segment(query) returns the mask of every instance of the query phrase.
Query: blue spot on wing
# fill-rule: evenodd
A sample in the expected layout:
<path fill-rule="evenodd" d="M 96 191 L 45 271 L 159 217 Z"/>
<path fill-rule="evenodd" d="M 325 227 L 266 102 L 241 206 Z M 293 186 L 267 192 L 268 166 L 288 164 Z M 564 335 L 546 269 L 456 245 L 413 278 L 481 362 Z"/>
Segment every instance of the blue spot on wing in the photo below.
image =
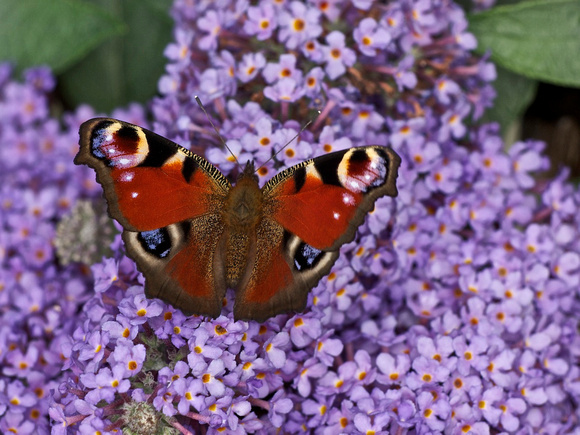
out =
<path fill-rule="evenodd" d="M 165 258 L 170 253 L 171 247 L 171 242 L 167 228 L 156 229 L 156 230 L 140 232 L 138 238 L 143 248 L 148 252 L 160 258 Z"/>
<path fill-rule="evenodd" d="M 303 242 L 300 245 L 295 255 L 294 261 L 296 269 L 300 271 L 304 269 L 310 269 L 315 266 L 315 265 L 323 254 L 323 251 L 317 249 Z"/>

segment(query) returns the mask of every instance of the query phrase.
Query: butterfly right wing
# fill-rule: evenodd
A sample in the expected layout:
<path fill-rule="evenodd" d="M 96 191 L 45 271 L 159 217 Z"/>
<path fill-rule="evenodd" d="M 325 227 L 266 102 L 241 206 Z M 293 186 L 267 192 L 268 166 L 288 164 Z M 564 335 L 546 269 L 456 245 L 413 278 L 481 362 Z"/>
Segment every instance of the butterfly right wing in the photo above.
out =
<path fill-rule="evenodd" d="M 308 293 L 331 268 L 338 257 L 340 247 L 354 239 L 356 231 L 379 197 L 397 195 L 396 179 L 401 158 L 390 148 L 379 146 L 366 146 L 335 152 L 301 163 L 282 172 L 270 180 L 263 188 L 265 208 L 264 218 L 257 231 L 256 265 L 251 276 L 241 285 L 236 294 L 234 313 L 235 318 L 263 320 L 280 313 L 291 311 L 302 311 L 306 305 Z"/>
<path fill-rule="evenodd" d="M 123 238 L 129 256 L 135 260 L 140 271 L 146 276 L 146 296 L 160 298 L 189 314 L 204 314 L 216 317 L 220 314 L 226 289 L 223 281 L 214 278 L 223 274 L 215 260 L 217 244 L 224 228 L 220 213 L 224 198 L 231 186 L 227 179 L 212 165 L 203 158 L 152 132 L 134 125 L 108 118 L 95 118 L 84 123 L 80 129 L 80 150 L 75 159 L 75 164 L 86 164 L 97 172 L 97 180 L 103 187 L 109 214 L 124 227 Z"/>

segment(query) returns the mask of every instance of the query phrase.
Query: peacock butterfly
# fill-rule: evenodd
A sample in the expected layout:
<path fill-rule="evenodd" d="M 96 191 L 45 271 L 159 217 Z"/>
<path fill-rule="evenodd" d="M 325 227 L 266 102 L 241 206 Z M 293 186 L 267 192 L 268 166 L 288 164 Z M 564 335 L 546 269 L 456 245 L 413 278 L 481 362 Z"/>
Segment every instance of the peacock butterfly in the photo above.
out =
<path fill-rule="evenodd" d="M 115 119 L 94 118 L 80 126 L 80 150 L 74 160 L 75 164 L 86 164 L 95 170 L 108 204 L 109 215 L 121 224 L 127 252 L 146 278 L 146 296 L 160 298 L 186 313 L 219 317 L 227 288 L 236 289 L 234 318 L 261 321 L 281 313 L 304 310 L 308 293 L 330 269 L 338 257 L 340 247 L 354 238 L 356 230 L 379 197 L 397 195 L 396 180 L 400 158 L 393 150 L 380 146 L 366 146 L 339 151 L 308 160 L 280 172 L 260 189 L 253 162 L 248 162 L 234 187 L 217 168 L 198 155 L 148 130 Z"/>

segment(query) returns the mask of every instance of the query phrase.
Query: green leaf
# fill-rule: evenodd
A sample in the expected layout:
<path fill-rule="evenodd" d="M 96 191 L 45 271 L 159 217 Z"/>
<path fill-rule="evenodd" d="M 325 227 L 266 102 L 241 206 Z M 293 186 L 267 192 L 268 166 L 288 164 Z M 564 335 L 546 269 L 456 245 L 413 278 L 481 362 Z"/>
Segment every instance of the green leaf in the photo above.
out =
<path fill-rule="evenodd" d="M 501 6 L 469 17 L 469 29 L 479 40 L 478 52 L 482 53 L 491 48 L 492 60 L 505 68 L 530 78 L 567 86 L 580 87 L 580 0 L 539 0 L 537 1 L 527 1 L 512 5 Z"/>
<path fill-rule="evenodd" d="M 157 83 L 164 71 L 166 60 L 163 55 L 163 51 L 172 38 L 173 23 L 169 15 L 170 0 L 165 0 L 156 2 L 140 0 L 97 0 L 100 5 L 118 16 L 126 24 L 128 31 L 124 34 L 107 41 L 59 78 L 62 93 L 70 105 L 89 103 L 98 111 L 109 112 L 117 107 L 122 107 L 133 101 L 144 103 L 152 98 L 157 93 Z"/>
<path fill-rule="evenodd" d="M 521 117 L 535 96 L 537 87 L 537 82 L 517 74 L 498 66 L 497 69 L 497 78 L 493 85 L 497 92 L 497 96 L 494 102 L 494 106 L 486 111 L 483 119 L 485 122 L 494 121 L 499 122 L 503 134 L 505 134 L 507 130 L 517 119 Z"/>
<path fill-rule="evenodd" d="M 2 20 L 0 27 L 0 61 L 12 61 L 19 70 L 36 65 L 46 64 L 56 72 L 62 71 L 106 39 L 120 33 L 124 30 L 122 23 L 101 9 L 91 4 L 77 0 L 0 0 L 0 16 Z"/>
<path fill-rule="evenodd" d="M 455 0 L 455 4 L 456 3 L 463 9 L 468 12 L 473 11 L 476 2 L 473 0 Z M 528 0 L 497 0 L 494 5 L 496 7 L 501 5 L 518 3 L 522 1 L 530 1 Z"/>

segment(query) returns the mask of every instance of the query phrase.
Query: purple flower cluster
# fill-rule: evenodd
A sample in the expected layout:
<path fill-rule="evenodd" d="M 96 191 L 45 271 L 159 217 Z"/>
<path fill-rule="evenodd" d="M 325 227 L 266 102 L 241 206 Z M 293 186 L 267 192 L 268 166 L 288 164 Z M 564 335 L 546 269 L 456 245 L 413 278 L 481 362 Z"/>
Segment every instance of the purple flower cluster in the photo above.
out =
<path fill-rule="evenodd" d="M 49 95 L 55 84 L 53 76 L 45 67 L 25 71 L 23 84 L 13 80 L 10 65 L 0 64 L 0 433 L 49 433 L 49 394 L 71 375 L 63 370 L 68 367 L 73 343 L 71 335 L 77 325 L 80 308 L 92 293 L 87 267 L 79 263 L 67 264 L 75 259 L 90 258 L 91 251 L 82 252 L 70 240 L 98 234 L 98 229 L 88 227 L 83 234 L 75 233 L 76 228 L 58 224 L 73 219 L 80 199 L 100 196 L 100 189 L 90 171 L 75 167 L 71 162 L 78 149 L 78 124 L 94 113 L 86 107 L 64 117 L 61 124 L 49 116 Z M 99 261 L 102 257 L 92 255 L 92 261 Z M 67 235 L 63 238 L 58 237 L 59 232 Z"/>
<path fill-rule="evenodd" d="M 278 427 L 284 432 L 347 433 L 564 433 L 578 426 L 580 336 L 578 332 L 580 265 L 580 193 L 566 181 L 566 172 L 553 181 L 538 181 L 537 173 L 548 167 L 540 142 L 515 143 L 506 154 L 495 125 L 476 127 L 472 124 L 493 101 L 495 69 L 487 60 L 474 57 L 469 50 L 476 46 L 461 8 L 447 0 L 400 0 L 379 4 L 369 0 L 341 1 L 246 1 L 196 2 L 176 0 L 172 11 L 176 20 L 175 41 L 167 47 L 168 71 L 158 84 L 163 97 L 153 102 L 154 130 L 208 157 L 226 174 L 238 171 L 233 158 L 223 150 L 193 98 L 199 95 L 239 161 L 267 162 L 320 109 L 312 125 L 258 171 L 264 181 L 283 168 L 313 156 L 353 146 L 372 144 L 391 145 L 402 158 L 397 199 L 380 199 L 353 243 L 344 246 L 334 270 L 311 292 L 307 311 L 293 315 L 280 315 L 264 323 L 232 321 L 232 294 L 219 318 L 187 317 L 166 304 L 143 297 L 143 281 L 132 262 L 122 255 L 119 238 L 112 244 L 116 255 L 92 266 L 96 293 L 85 304 L 67 346 L 70 374 L 55 393 L 51 411 L 54 433 L 112 433 L 121 427 L 131 433 L 156 433 L 165 429 L 181 433 L 271 433 Z"/>

